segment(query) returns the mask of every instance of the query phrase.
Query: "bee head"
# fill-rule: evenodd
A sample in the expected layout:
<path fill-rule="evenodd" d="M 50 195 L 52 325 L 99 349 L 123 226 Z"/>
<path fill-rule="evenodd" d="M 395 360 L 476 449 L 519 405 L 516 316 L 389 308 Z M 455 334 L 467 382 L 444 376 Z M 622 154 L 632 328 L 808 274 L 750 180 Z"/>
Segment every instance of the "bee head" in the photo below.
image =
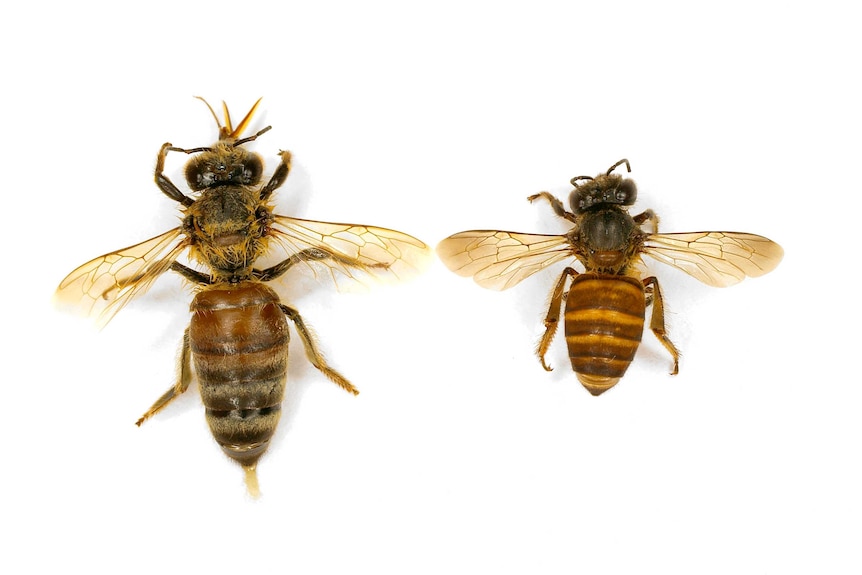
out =
<path fill-rule="evenodd" d="M 192 190 L 197 191 L 224 185 L 240 185 L 253 186 L 260 182 L 263 171 L 263 161 L 259 155 L 222 140 L 210 148 L 205 149 L 186 164 L 185 175 L 188 185 Z"/>
<path fill-rule="evenodd" d="M 197 191 L 223 185 L 255 185 L 260 182 L 263 170 L 263 162 L 260 156 L 241 147 L 243 144 L 253 141 L 259 136 L 269 130 L 269 125 L 252 136 L 238 139 L 249 123 L 261 100 L 258 99 L 240 123 L 234 128 L 226 105 L 223 101 L 223 108 L 225 124 L 221 123 L 211 106 L 203 98 L 198 97 L 210 109 L 219 129 L 219 141 L 211 147 L 188 150 L 188 152 L 201 152 L 187 163 L 185 170 L 186 181 L 192 190 Z"/>
<path fill-rule="evenodd" d="M 635 203 L 637 196 L 637 189 L 634 181 L 617 174 L 612 174 L 613 170 L 624 163 L 630 173 L 631 169 L 628 160 L 624 159 L 615 164 L 604 174 L 600 174 L 594 178 L 587 176 L 579 176 L 572 178 L 571 183 L 575 188 L 570 195 L 570 208 L 576 214 L 581 214 L 596 207 L 611 204 L 629 206 Z"/>

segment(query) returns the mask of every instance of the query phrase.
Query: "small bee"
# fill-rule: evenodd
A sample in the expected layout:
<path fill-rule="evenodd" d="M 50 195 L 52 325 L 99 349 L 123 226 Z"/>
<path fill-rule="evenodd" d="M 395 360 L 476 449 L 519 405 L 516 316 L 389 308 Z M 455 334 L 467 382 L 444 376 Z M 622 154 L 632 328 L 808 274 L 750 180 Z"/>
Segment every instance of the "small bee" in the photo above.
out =
<path fill-rule="evenodd" d="M 154 181 L 163 193 L 181 205 L 182 225 L 142 243 L 103 255 L 75 269 L 60 284 L 55 295 L 60 303 L 72 304 L 104 326 L 129 301 L 145 292 L 162 274 L 171 269 L 196 286 L 191 320 L 182 340 L 177 380 L 136 423 L 140 425 L 189 388 L 193 363 L 211 432 L 225 453 L 244 467 L 249 494 L 259 495 L 255 465 L 267 448 L 279 421 L 285 388 L 290 319 L 304 345 L 308 360 L 324 375 L 351 394 L 359 391 L 342 375 L 326 363 L 299 312 L 283 302 L 266 283 L 281 277 L 296 265 L 323 265 L 334 279 L 359 279 L 359 275 L 403 277 L 417 271 L 429 254 L 428 246 L 414 237 L 386 228 L 303 220 L 273 213 L 272 194 L 286 181 L 291 165 L 291 152 L 280 151 L 280 162 L 268 182 L 260 186 L 264 166 L 260 156 L 242 147 L 270 130 L 269 126 L 249 137 L 240 138 L 259 104 L 259 99 L 234 129 L 227 106 L 223 105 L 225 126 L 206 101 L 219 129 L 219 140 L 210 147 L 182 149 L 165 142 L 157 156 Z M 195 154 L 185 165 L 185 177 L 193 195 L 185 195 L 163 172 L 168 152 Z M 255 263 L 276 248 L 286 252 L 281 262 L 260 270 Z M 190 259 L 204 268 L 205 272 L 180 263 L 177 259 L 188 249 Z"/>
<path fill-rule="evenodd" d="M 540 199 L 548 201 L 555 214 L 574 225 L 566 235 L 539 235 L 490 230 L 464 231 L 445 238 L 437 247 L 438 254 L 449 269 L 462 276 L 471 276 L 482 287 L 499 290 L 509 289 L 524 279 L 556 262 L 573 257 L 584 267 L 583 273 L 567 266 L 551 292 L 550 305 L 544 321 L 545 331 L 538 345 L 537 354 L 545 370 L 550 371 L 545 356 L 558 326 L 562 304 L 565 299 L 564 330 L 572 367 L 583 386 L 593 395 L 599 395 L 614 386 L 623 376 L 634 357 L 642 337 L 646 307 L 652 305 L 649 327 L 673 358 L 673 374 L 678 374 L 679 352 L 668 336 L 665 327 L 663 299 L 656 276 L 645 277 L 637 267 L 642 253 L 680 269 L 710 286 L 725 287 L 739 282 L 746 276 L 756 277 L 772 271 L 783 258 L 783 250 L 778 244 L 758 235 L 734 232 L 706 232 L 658 234 L 658 216 L 651 209 L 632 217 L 627 208 L 635 203 L 637 191 L 634 181 L 612 172 L 623 164 L 631 171 L 628 160 L 622 159 L 597 177 L 579 176 L 571 179 L 570 211 L 556 198 L 546 191 L 530 196 L 530 202 Z M 648 223 L 652 232 L 644 229 Z"/>

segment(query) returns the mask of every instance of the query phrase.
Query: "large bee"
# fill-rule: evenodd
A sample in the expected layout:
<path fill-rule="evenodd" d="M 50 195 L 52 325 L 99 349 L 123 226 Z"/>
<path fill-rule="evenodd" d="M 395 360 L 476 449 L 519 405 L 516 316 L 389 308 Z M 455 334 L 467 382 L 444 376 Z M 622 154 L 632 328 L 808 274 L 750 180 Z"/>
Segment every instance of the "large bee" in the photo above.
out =
<path fill-rule="evenodd" d="M 544 369 L 550 371 L 545 355 L 557 329 L 564 300 L 564 331 L 572 367 L 583 386 L 593 395 L 599 395 L 612 387 L 622 378 L 634 357 L 642 337 L 646 307 L 652 305 L 649 327 L 673 358 L 672 374 L 678 374 L 679 352 L 666 333 L 662 293 L 656 276 L 644 277 L 638 266 L 642 253 L 678 268 L 710 286 L 723 287 L 738 283 L 746 276 L 757 277 L 774 269 L 783 258 L 783 250 L 778 244 L 758 235 L 734 232 L 705 232 L 658 234 L 658 216 L 651 209 L 632 217 L 627 208 L 635 203 L 637 192 L 635 181 L 612 172 L 623 164 L 631 171 L 628 160 L 622 159 L 597 177 L 581 176 L 573 178 L 568 211 L 559 200 L 546 191 L 530 196 L 529 202 L 541 199 L 548 201 L 555 214 L 574 225 L 566 235 L 540 235 L 491 230 L 464 231 L 446 238 L 437 246 L 437 252 L 449 269 L 462 276 L 471 276 L 482 287 L 499 290 L 509 289 L 531 275 L 559 261 L 573 257 L 580 263 L 584 272 L 567 266 L 551 292 L 550 305 L 544 321 L 545 331 L 537 347 L 537 354 Z"/>
<path fill-rule="evenodd" d="M 291 152 L 280 151 L 280 161 L 269 181 L 262 185 L 263 160 L 243 146 L 270 130 L 269 126 L 248 137 L 240 138 L 259 104 L 259 99 L 234 129 L 227 106 L 223 105 L 225 126 L 207 103 L 219 129 L 219 140 L 210 147 L 183 149 L 166 142 L 158 153 L 154 179 L 160 191 L 181 205 L 182 225 L 142 243 L 103 255 L 75 269 L 60 283 L 56 296 L 61 303 L 72 303 L 104 325 L 129 301 L 145 292 L 155 280 L 170 269 L 195 285 L 191 320 L 182 340 L 177 381 L 136 421 L 139 426 L 189 388 L 193 363 L 211 433 L 226 454 L 244 466 L 249 493 L 258 495 L 256 463 L 267 448 L 278 424 L 285 387 L 289 339 L 288 320 L 293 323 L 311 363 L 332 381 L 353 395 L 359 391 L 342 375 L 326 363 L 299 311 L 284 303 L 267 283 L 280 277 L 297 265 L 322 266 L 335 279 L 358 279 L 361 274 L 402 277 L 416 271 L 429 254 L 426 245 L 414 237 L 385 228 L 304 220 L 274 214 L 271 198 L 287 177 L 291 166 Z M 169 151 L 193 155 L 185 167 L 185 177 L 192 194 L 187 196 L 163 172 Z M 271 267 L 255 268 L 259 258 L 278 250 L 283 250 L 285 258 Z M 203 269 L 186 266 L 177 259 L 188 250 L 189 259 Z"/>

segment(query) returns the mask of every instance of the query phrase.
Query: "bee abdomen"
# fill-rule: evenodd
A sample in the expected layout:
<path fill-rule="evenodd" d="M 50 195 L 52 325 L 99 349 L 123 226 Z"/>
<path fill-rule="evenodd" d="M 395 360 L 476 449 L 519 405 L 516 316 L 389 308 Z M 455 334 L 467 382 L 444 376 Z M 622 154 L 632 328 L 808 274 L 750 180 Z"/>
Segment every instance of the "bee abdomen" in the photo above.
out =
<path fill-rule="evenodd" d="M 617 383 L 624 374 L 634 357 L 642 337 L 645 313 L 645 301 L 643 283 L 637 279 L 624 276 L 600 276 L 593 274 L 582 274 L 575 277 L 569 289 L 565 311 L 565 335 L 572 366 L 582 384 L 594 395 L 599 395 Z"/>
<path fill-rule="evenodd" d="M 206 410 L 206 419 L 213 436 L 227 455 L 244 466 L 249 467 L 253 466 L 266 450 L 277 426 L 281 412 L 281 405 L 276 405 L 265 408 L 257 409 L 241 409 L 226 411 Z"/>
<path fill-rule="evenodd" d="M 278 296 L 269 288 L 259 283 L 248 282 L 235 285 L 216 285 L 202 291 L 195 298 L 191 307 L 193 314 L 189 332 L 190 346 L 208 423 L 214 437 L 225 453 L 245 466 L 252 466 L 265 451 L 278 423 L 285 386 L 289 333 L 286 318 L 279 306 Z"/>

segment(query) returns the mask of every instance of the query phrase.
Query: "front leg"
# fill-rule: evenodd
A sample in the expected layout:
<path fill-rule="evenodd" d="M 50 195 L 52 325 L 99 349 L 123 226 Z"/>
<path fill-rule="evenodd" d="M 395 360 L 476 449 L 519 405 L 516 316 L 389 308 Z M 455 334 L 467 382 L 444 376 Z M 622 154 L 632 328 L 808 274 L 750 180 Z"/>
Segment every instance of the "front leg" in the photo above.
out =
<path fill-rule="evenodd" d="M 189 151 L 184 150 L 173 147 L 171 143 L 165 143 L 161 148 L 157 158 L 157 164 L 155 170 L 155 181 L 160 190 L 171 199 L 178 202 L 187 207 L 193 204 L 194 200 L 182 193 L 164 173 L 164 168 L 166 156 L 169 151 L 180 151 L 189 153 Z"/>
<path fill-rule="evenodd" d="M 546 200 L 550 203 L 551 207 L 556 215 L 578 225 L 578 218 L 572 213 L 566 210 L 564 206 L 560 200 L 552 195 L 548 192 L 541 192 L 528 197 L 528 201 L 532 203 L 534 201 L 540 198 Z"/>
<path fill-rule="evenodd" d="M 267 200 L 273 193 L 277 189 L 283 184 L 287 177 L 291 168 L 292 158 L 292 154 L 288 151 L 281 151 L 280 154 L 281 161 L 267 184 L 261 189 L 260 196 L 261 201 Z"/>

